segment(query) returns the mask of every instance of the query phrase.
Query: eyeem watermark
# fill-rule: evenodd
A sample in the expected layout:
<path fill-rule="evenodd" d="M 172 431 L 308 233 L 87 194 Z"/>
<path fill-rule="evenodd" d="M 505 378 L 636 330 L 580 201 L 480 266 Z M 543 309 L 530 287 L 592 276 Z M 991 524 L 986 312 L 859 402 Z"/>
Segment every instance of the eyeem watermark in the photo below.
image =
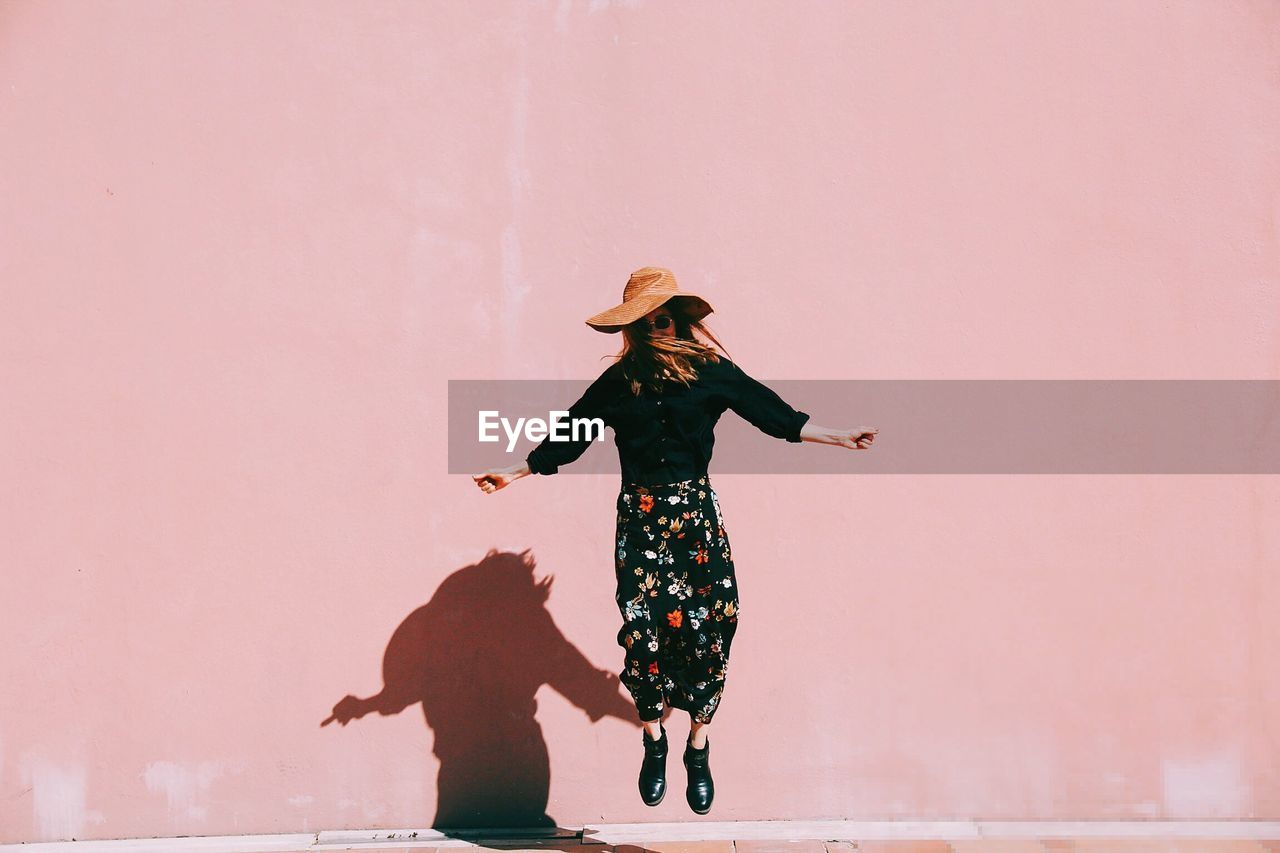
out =
<path fill-rule="evenodd" d="M 494 433 L 500 427 L 507 438 L 506 452 L 510 453 L 514 451 L 521 436 L 535 444 L 550 436 L 552 441 L 573 441 L 588 440 L 603 441 L 605 437 L 605 424 L 602 418 L 572 418 L 567 423 L 561 418 L 570 415 L 568 411 L 549 411 L 550 428 L 547 421 L 540 418 L 517 418 L 514 424 L 507 418 L 501 416 L 498 410 L 481 410 L 478 414 L 478 440 L 482 443 L 497 443 L 502 437 Z"/>
<path fill-rule="evenodd" d="M 712 473 L 853 475 L 898 474 L 1280 474 L 1280 380 L 838 380 L 768 379 L 766 384 L 791 406 L 810 414 L 813 423 L 837 429 L 870 423 L 879 429 L 873 451 L 866 452 L 785 442 L 763 433 L 732 411 L 725 411 L 716 423 Z M 448 380 L 448 463 L 450 473 L 466 474 L 520 461 L 548 434 L 571 442 L 575 435 L 596 437 L 580 458 L 560 468 L 560 475 L 618 474 L 619 460 L 598 419 L 575 426 L 565 410 L 592 382 L 591 378 L 575 380 Z"/>

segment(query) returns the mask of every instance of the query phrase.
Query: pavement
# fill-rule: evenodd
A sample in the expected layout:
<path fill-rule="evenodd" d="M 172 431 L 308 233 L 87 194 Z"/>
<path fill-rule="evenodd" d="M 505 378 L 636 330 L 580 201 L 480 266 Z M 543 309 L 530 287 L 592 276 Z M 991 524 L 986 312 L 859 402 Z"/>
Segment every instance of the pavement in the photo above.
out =
<path fill-rule="evenodd" d="M 501 839 L 478 839 L 472 849 L 503 851 L 507 853 L 535 853 L 550 850 L 584 853 L 736 853 L 1280 853 L 1280 840 L 1204 838 L 1054 838 L 1031 839 L 854 839 L 833 841 L 791 840 L 648 841 L 643 844 L 604 845 L 562 842 L 551 844 L 531 840 Z M 438 849 L 443 853 L 457 853 L 458 846 L 435 848 L 426 845 L 407 847 L 364 847 L 388 853 L 418 853 Z M 342 849 L 334 847 L 310 847 L 308 853 L 323 849 Z"/>
<path fill-rule="evenodd" d="M 15 844 L 0 844 L 0 853 L 314 853 L 321 851 L 363 850 L 384 853 L 459 853 L 460 849 L 509 853 L 1280 853 L 1280 822 L 1232 821 L 998 822 L 970 821 L 768 821 L 607 824 L 537 830 L 343 830 L 275 835 L 161 838 Z"/>

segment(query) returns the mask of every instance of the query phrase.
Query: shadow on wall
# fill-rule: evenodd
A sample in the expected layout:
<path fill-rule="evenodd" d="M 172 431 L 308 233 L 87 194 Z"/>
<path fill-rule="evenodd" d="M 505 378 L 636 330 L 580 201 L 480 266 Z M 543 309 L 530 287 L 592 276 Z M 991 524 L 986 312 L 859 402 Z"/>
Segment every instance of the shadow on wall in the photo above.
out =
<path fill-rule="evenodd" d="M 420 701 L 428 727 L 434 731 L 434 754 L 439 758 L 438 805 L 432 828 L 553 827 L 556 822 L 546 814 L 550 779 L 549 755 L 536 715 L 536 690 L 547 683 L 586 713 L 593 722 L 610 715 L 640 728 L 634 703 L 622 690 L 617 674 L 594 667 L 560 632 L 545 607 L 554 576 L 534 581 L 535 562 L 528 550 L 518 553 L 490 550 L 481 562 L 457 570 L 439 586 L 431 600 L 408 615 L 391 635 L 383 660 L 384 689 L 371 697 L 344 696 L 320 726 L 336 721 L 344 725 L 371 712 L 391 716 Z"/>

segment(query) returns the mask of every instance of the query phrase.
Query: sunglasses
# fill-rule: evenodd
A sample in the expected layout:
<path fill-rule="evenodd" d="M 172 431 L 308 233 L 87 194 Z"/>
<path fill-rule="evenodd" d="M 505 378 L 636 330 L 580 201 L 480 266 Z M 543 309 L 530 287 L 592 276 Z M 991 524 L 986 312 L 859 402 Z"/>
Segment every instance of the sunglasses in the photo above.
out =
<path fill-rule="evenodd" d="M 641 323 L 647 325 L 650 329 L 657 330 L 664 330 L 671 326 L 673 321 L 670 315 L 661 315 L 656 318 L 651 320 L 646 318 L 642 318 Z"/>

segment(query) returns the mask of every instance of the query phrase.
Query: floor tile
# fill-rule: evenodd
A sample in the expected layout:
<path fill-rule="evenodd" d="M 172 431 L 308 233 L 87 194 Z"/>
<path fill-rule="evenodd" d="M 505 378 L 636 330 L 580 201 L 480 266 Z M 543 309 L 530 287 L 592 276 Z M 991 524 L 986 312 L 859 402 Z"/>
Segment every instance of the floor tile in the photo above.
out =
<path fill-rule="evenodd" d="M 947 841 L 939 840 L 894 839 L 896 840 L 858 840 L 858 853 L 952 853 L 952 847 Z"/>
<path fill-rule="evenodd" d="M 583 845 L 580 838 L 556 838 L 538 839 L 522 838 L 518 839 L 506 838 L 476 838 L 471 840 L 477 847 L 471 849 L 478 849 L 500 851 L 504 853 L 522 853 L 526 851 L 535 851 L 535 853 L 555 853 L 559 851 L 573 851 L 573 853 L 583 853 Z M 599 851 L 599 845 L 594 845 L 589 850 Z"/>
<path fill-rule="evenodd" d="M 653 853 L 733 853 L 733 841 L 694 841 L 648 842 L 644 845 L 644 849 Z"/>
<path fill-rule="evenodd" d="M 826 853 L 823 842 L 815 840 L 738 840 L 734 842 L 735 853 Z"/>
<path fill-rule="evenodd" d="M 1055 853 L 1266 853 L 1266 849 L 1256 841 L 1246 839 L 1190 838 L 1155 839 L 1088 838 L 1084 839 L 1055 839 L 1052 847 L 1045 843 L 1046 849 Z"/>

